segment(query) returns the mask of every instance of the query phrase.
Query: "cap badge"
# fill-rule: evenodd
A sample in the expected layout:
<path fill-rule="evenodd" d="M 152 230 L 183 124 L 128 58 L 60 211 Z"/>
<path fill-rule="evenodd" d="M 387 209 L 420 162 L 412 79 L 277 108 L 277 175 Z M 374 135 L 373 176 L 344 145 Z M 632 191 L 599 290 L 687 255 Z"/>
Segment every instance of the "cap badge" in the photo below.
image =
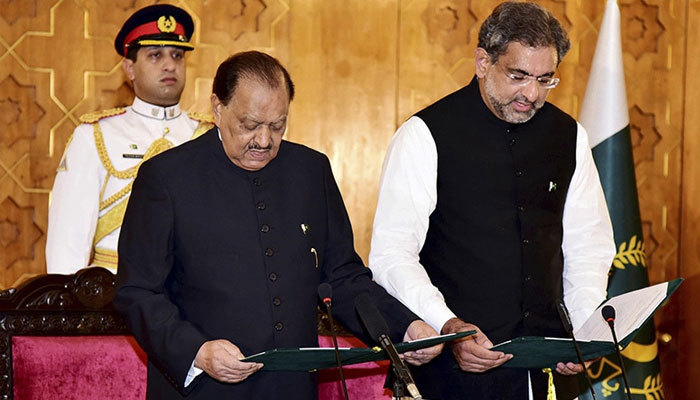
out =
<path fill-rule="evenodd" d="M 175 18 L 172 16 L 167 16 L 167 17 L 164 15 L 160 17 L 159 18 L 157 22 L 157 26 L 160 31 L 160 32 L 169 33 L 175 31 L 177 25 L 176 22 Z"/>

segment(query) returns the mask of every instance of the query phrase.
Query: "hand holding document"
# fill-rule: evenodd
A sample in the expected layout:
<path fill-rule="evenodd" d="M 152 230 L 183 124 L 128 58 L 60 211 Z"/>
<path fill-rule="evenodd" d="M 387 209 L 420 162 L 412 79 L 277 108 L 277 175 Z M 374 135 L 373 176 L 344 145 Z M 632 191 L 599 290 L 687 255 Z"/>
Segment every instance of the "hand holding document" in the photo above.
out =
<path fill-rule="evenodd" d="M 296 348 L 294 349 L 276 349 L 252 355 L 241 360 L 247 362 L 255 362 L 264 364 L 263 370 L 272 371 L 311 371 L 335 367 L 336 363 L 334 348 Z M 370 348 L 340 348 L 339 351 L 343 365 L 348 365 L 372 361 L 387 360 L 388 356 L 384 350 L 378 347 Z M 395 346 L 399 353 L 413 351 L 475 334 L 475 330 L 421 339 L 400 343 Z"/>
<path fill-rule="evenodd" d="M 609 326 L 601 314 L 602 308 L 606 305 L 612 305 L 617 311 L 617 317 L 615 321 L 616 334 L 622 347 L 626 347 L 634 338 L 644 323 L 651 319 L 653 315 L 667 298 L 675 291 L 682 282 L 682 278 L 662 283 L 622 294 L 607 300 L 601 304 L 581 327 L 574 332 L 584 359 L 589 360 L 616 352 Z M 570 362 L 579 363 L 571 338 L 534 337 L 526 336 L 513 339 L 494 346 L 492 350 L 514 355 L 513 359 L 507 362 L 502 366 L 514 368 L 539 368 L 554 367 L 557 362 Z"/>

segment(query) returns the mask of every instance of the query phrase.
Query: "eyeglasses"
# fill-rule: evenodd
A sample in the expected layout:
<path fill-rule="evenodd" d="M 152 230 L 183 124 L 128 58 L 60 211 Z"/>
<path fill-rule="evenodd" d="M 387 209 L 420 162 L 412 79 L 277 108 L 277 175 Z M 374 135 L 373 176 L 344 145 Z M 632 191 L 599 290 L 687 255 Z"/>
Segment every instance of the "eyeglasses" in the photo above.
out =
<path fill-rule="evenodd" d="M 515 86 L 520 86 L 520 87 L 528 85 L 531 80 L 536 81 L 539 86 L 544 89 L 551 89 L 556 87 L 561 80 L 558 78 L 546 76 L 539 76 L 537 77 L 529 75 L 518 73 L 507 73 L 506 74 L 504 70 L 505 75 L 509 78 L 511 84 Z"/>

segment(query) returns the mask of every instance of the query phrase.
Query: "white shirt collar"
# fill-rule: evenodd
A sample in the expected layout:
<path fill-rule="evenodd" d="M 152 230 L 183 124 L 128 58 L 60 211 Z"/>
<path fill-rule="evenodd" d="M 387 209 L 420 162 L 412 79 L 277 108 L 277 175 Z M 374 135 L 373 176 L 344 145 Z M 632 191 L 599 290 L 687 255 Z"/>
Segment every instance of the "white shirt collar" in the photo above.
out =
<path fill-rule="evenodd" d="M 148 103 L 137 97 L 135 97 L 131 108 L 137 113 L 149 118 L 164 120 L 176 119 L 182 112 L 178 103 L 172 106 L 166 107 L 159 106 Z"/>

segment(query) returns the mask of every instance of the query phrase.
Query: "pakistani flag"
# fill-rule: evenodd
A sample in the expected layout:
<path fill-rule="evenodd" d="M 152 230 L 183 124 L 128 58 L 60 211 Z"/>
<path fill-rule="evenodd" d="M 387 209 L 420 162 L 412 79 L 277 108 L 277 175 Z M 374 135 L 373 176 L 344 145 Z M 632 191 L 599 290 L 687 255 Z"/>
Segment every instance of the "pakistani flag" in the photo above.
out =
<path fill-rule="evenodd" d="M 645 253 L 631 144 L 621 45 L 620 14 L 616 0 L 607 0 L 606 7 L 580 115 L 580 122 L 588 132 L 594 159 L 598 169 L 613 225 L 617 252 L 613 263 L 608 289 L 608 297 L 648 286 Z M 653 321 L 650 321 L 622 353 L 633 399 L 646 400 L 663 400 L 662 384 L 658 361 L 658 352 Z M 590 366 L 589 374 L 593 380 L 598 399 L 627 399 L 621 368 L 617 358 L 613 353 Z M 585 392 L 580 399 L 590 399 L 590 392 Z"/>

